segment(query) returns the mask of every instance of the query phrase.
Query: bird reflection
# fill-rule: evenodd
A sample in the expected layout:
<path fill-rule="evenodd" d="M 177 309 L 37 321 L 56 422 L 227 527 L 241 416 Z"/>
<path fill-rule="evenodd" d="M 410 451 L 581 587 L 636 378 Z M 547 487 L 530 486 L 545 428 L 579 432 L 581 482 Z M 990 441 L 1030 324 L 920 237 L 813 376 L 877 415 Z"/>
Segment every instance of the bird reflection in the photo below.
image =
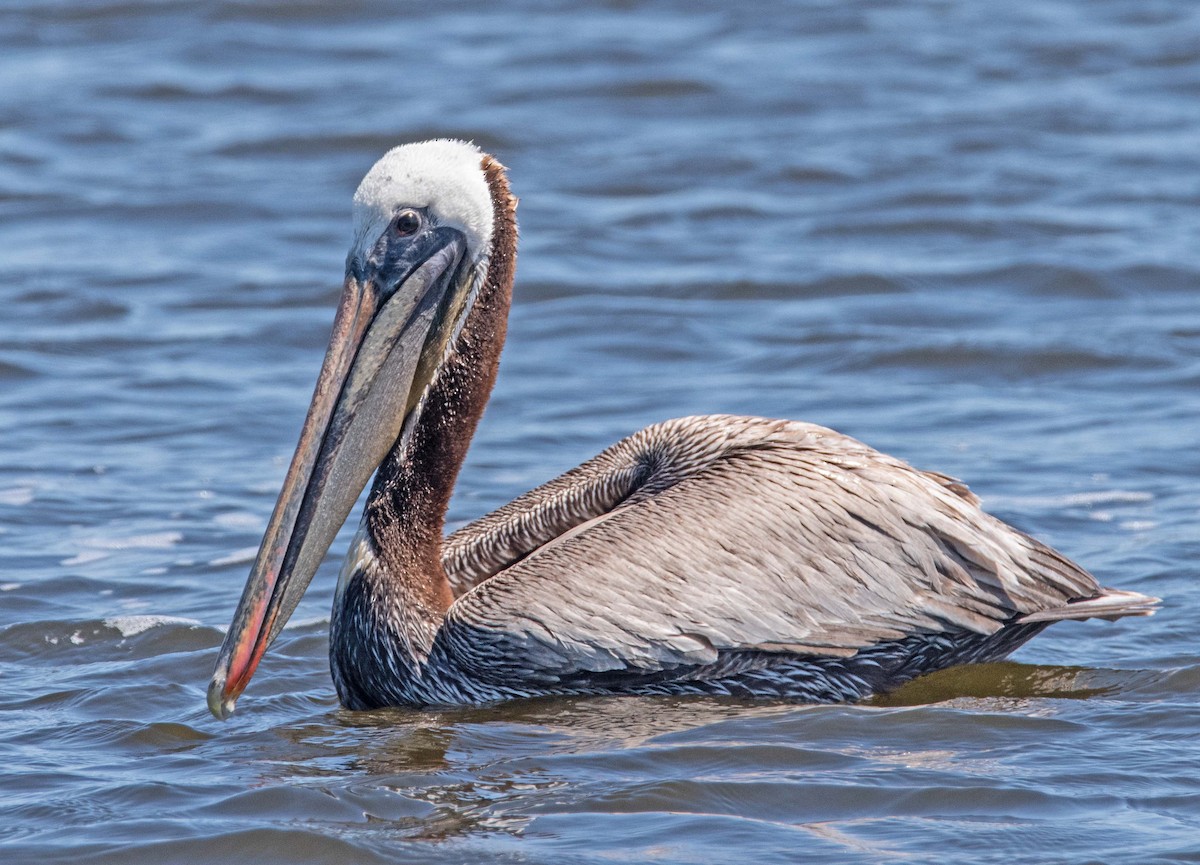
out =
<path fill-rule="evenodd" d="M 1008 700 L 1061 699 L 1083 700 L 1110 695 L 1135 685 L 1142 675 L 1136 671 L 1104 669 L 1076 666 L 1036 665 L 1004 661 L 951 668 L 935 672 L 912 681 L 889 693 L 874 697 L 866 705 L 882 707 L 912 707 L 967 698 L 975 700 L 1004 699 Z"/>
<path fill-rule="evenodd" d="M 710 775 L 742 774 L 750 784 L 796 784 L 796 809 L 820 812 L 823 805 L 801 803 L 809 784 L 868 784 L 882 771 L 933 769 L 959 774 L 985 768 L 971 746 L 978 734 L 962 726 L 962 719 L 1001 708 L 1034 716 L 1053 710 L 1052 700 L 1082 700 L 1128 694 L 1161 679 L 1165 673 L 1003 662 L 951 669 L 925 676 L 888 695 L 855 705 L 816 705 L 709 698 L 550 698 L 516 701 L 489 707 L 416 711 L 394 708 L 359 713 L 334 707 L 301 725 L 275 729 L 288 744 L 271 750 L 261 787 L 317 786 L 364 816 L 366 822 L 333 822 L 328 831 L 437 844 L 486 835 L 522 837 L 541 815 L 660 809 L 666 796 L 679 814 L 713 807 L 703 789 Z M 935 713 L 914 727 L 888 723 L 889 735 L 877 737 L 880 711 Z M 946 733 L 932 750 L 926 735 L 931 717 Z M 726 803 L 735 815 L 741 806 Z M 818 833 L 819 822 L 805 827 Z"/>

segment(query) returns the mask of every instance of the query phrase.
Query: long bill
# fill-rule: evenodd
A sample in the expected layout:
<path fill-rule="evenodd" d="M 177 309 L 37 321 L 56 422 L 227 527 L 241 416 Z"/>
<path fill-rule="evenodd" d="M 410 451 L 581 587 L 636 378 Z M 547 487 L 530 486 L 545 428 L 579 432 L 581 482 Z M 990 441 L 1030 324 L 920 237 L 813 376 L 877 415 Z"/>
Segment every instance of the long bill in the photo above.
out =
<path fill-rule="evenodd" d="M 291 615 L 368 480 L 400 436 L 406 416 L 428 381 L 416 381 L 423 355 L 445 330 L 444 320 L 472 277 L 462 267 L 466 240 L 456 229 L 434 228 L 399 259 L 349 266 L 329 346 L 291 465 L 218 659 L 208 691 L 208 708 L 220 719 L 228 718 L 265 652 Z"/>

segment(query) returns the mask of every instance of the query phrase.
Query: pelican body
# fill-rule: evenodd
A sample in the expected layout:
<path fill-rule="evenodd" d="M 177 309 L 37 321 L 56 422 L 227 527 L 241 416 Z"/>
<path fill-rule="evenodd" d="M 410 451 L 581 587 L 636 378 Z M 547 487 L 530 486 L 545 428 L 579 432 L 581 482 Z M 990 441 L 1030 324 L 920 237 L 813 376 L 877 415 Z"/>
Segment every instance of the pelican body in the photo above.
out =
<path fill-rule="evenodd" d="M 455 481 L 495 380 L 511 299 L 517 243 L 516 205 L 503 166 L 471 144 L 441 140 L 395 147 L 369 171 L 355 195 L 355 233 L 328 351 L 288 474 L 216 665 L 208 696 L 213 714 L 227 718 L 267 648 L 286 623 L 362 489 L 375 474 L 361 523 L 337 582 L 330 629 L 330 667 L 339 698 L 349 709 L 477 703 L 551 694 L 714 694 L 829 702 L 863 698 L 949 665 L 1002 658 L 1055 620 L 1151 614 L 1157 599 L 1101 587 L 1091 575 L 1060 554 L 984 512 L 966 486 L 944 475 L 921 471 L 827 428 L 785 420 L 714 415 L 676 419 L 643 429 L 565 474 L 444 538 L 444 518 Z"/>

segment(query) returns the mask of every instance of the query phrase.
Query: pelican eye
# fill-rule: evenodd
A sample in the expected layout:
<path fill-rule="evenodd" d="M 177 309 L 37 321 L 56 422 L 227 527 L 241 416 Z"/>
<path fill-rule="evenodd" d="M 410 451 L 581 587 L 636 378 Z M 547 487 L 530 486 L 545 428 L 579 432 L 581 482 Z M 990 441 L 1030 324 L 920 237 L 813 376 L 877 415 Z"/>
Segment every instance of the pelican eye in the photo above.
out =
<path fill-rule="evenodd" d="M 395 234 L 401 237 L 405 237 L 415 234 L 421 225 L 421 219 L 419 214 L 415 210 L 407 209 L 398 213 L 394 218 L 392 222 L 392 228 Z"/>

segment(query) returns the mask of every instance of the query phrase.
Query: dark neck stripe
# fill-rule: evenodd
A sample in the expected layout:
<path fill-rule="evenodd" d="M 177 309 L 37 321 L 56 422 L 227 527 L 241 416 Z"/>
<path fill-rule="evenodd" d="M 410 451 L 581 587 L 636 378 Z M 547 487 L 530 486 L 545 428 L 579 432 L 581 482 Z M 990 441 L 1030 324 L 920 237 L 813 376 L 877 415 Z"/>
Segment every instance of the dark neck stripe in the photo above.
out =
<path fill-rule="evenodd" d="M 506 333 L 517 247 L 516 198 L 510 192 L 504 167 L 492 157 L 484 155 L 481 166 L 488 184 L 493 208 L 493 231 L 487 274 L 446 361 L 438 371 L 403 448 L 398 441 L 378 471 L 366 507 L 367 528 L 388 578 L 403 582 L 405 593 L 435 609 L 446 609 L 453 598 L 440 559 L 446 509 L 471 440 L 495 382 Z"/>

